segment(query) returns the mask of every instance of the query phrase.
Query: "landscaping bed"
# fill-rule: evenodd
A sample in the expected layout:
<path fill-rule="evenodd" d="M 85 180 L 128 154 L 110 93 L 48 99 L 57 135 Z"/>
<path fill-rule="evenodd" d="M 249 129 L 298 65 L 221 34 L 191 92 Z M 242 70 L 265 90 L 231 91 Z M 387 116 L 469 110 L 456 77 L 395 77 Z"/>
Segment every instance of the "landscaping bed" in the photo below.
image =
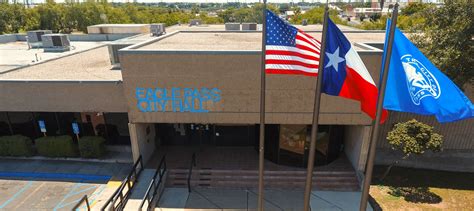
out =
<path fill-rule="evenodd" d="M 383 210 L 474 210 L 474 173 L 467 173 L 417 169 L 410 168 L 394 167 L 388 176 L 382 181 L 378 180 L 385 170 L 386 166 L 375 166 L 374 177 L 371 185 L 370 194 L 373 199 L 373 207 L 377 210 L 377 206 Z"/>

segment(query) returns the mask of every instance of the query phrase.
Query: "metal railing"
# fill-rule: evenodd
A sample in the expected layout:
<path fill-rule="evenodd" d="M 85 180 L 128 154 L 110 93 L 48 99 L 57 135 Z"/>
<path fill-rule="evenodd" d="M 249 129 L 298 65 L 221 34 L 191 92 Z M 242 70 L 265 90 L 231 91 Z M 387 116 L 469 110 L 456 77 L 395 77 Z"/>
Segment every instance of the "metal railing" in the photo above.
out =
<path fill-rule="evenodd" d="M 133 166 L 132 170 L 130 172 L 125 179 L 124 179 L 119 187 L 107 201 L 101 209 L 101 211 L 110 210 L 114 211 L 117 210 L 123 210 L 131 193 L 131 191 L 137 182 L 137 180 L 139 176 L 143 169 L 143 165 L 142 156 L 140 155 L 138 159 Z"/>
<path fill-rule="evenodd" d="M 72 209 L 72 211 L 74 211 L 78 209 L 84 202 L 86 203 L 87 211 L 90 211 L 90 206 L 87 196 L 88 195 L 84 195 Z"/>
<path fill-rule="evenodd" d="M 188 191 L 190 194 L 191 190 L 191 186 L 190 182 L 191 180 L 193 166 L 194 168 L 196 165 L 196 155 L 197 154 L 193 153 L 191 163 L 189 168 L 187 181 Z"/>
<path fill-rule="evenodd" d="M 160 187 L 164 181 L 164 178 L 167 171 L 166 159 L 166 155 L 164 155 L 161 160 L 149 185 L 140 205 L 139 210 L 143 210 L 142 209 L 146 201 L 147 203 L 146 210 L 152 210 L 154 209 L 155 199 L 158 199 L 162 196 L 158 194 Z"/>

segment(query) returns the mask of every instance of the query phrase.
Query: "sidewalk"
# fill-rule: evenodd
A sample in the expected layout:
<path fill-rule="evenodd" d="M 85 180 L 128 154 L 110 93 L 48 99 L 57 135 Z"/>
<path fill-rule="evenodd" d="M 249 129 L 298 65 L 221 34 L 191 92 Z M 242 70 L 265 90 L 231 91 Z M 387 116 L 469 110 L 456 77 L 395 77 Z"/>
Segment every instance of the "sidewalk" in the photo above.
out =
<path fill-rule="evenodd" d="M 187 189 L 183 188 L 166 188 L 156 210 L 183 210 L 186 208 L 212 210 L 256 210 L 258 197 L 258 190 L 233 189 L 193 188 L 191 193 L 187 195 Z M 332 210 L 336 211 L 347 210 L 359 210 L 360 192 L 315 191 L 313 191 L 311 198 L 311 206 L 312 210 Z M 265 202 L 264 205 L 265 210 L 302 210 L 303 206 L 304 190 L 288 190 L 266 189 L 264 193 Z M 367 210 L 373 210 L 369 205 Z"/>
<path fill-rule="evenodd" d="M 122 180 L 130 170 L 130 169 L 133 164 L 114 163 L 94 162 L 72 161 L 54 160 L 35 160 L 13 159 L 0 159 L 0 172 L 34 173 L 48 173 L 71 174 L 82 174 L 97 175 L 112 176 L 111 180 Z"/>
<path fill-rule="evenodd" d="M 18 160 L 23 160 L 28 161 L 32 160 L 49 161 L 68 161 L 93 162 L 117 163 L 129 163 L 133 164 L 133 161 L 131 149 L 129 147 L 119 146 L 106 146 L 108 152 L 103 157 L 98 159 L 94 158 L 68 157 L 70 158 L 58 157 L 59 158 L 39 156 L 38 155 L 29 157 L 6 157 L 0 156 L 0 160 L 11 160 L 9 159 Z"/>

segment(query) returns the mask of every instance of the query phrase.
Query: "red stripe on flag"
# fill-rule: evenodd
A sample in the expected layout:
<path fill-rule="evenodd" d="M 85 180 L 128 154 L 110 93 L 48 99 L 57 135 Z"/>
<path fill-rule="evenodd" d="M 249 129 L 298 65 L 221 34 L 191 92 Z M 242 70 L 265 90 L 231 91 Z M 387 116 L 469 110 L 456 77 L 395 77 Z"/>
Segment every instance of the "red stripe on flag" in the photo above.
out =
<path fill-rule="evenodd" d="M 299 49 L 309 51 L 318 55 L 320 55 L 320 52 L 314 49 L 307 46 L 303 45 L 296 44 L 295 47 Z"/>
<path fill-rule="evenodd" d="M 311 73 L 299 70 L 290 70 L 272 69 L 267 69 L 264 71 L 268 74 L 288 74 L 299 75 L 312 76 L 316 76 L 319 74 L 317 73 Z"/>
<path fill-rule="evenodd" d="M 301 53 L 293 52 L 293 51 L 275 50 L 266 50 L 266 55 L 282 55 L 297 56 L 306 59 L 317 61 L 319 61 L 319 58 L 305 54 Z"/>
<path fill-rule="evenodd" d="M 277 64 L 294 65 L 298 65 L 303 66 L 309 68 L 318 68 L 318 65 L 312 64 L 310 64 L 294 60 L 283 60 L 267 59 L 265 63 L 268 64 Z"/>
<path fill-rule="evenodd" d="M 316 39 L 308 34 L 301 30 L 298 30 L 299 33 L 303 34 L 308 37 L 312 39 L 319 44 L 321 44 L 319 40 Z"/>
<path fill-rule="evenodd" d="M 301 36 L 297 35 L 296 38 L 297 39 L 307 43 L 312 46 L 316 48 L 318 50 L 320 50 L 320 47 L 316 45 L 310 41 L 309 41 L 305 38 Z"/>

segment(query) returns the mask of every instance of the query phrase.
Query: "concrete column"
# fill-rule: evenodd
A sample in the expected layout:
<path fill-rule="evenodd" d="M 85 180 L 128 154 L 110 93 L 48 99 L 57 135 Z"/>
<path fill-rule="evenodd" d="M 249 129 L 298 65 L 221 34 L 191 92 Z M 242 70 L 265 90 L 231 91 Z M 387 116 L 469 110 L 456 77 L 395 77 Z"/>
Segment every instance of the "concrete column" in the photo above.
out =
<path fill-rule="evenodd" d="M 367 159 L 369 144 L 370 142 L 371 126 L 350 125 L 351 126 L 345 126 L 345 135 L 344 140 L 345 152 L 348 158 L 355 170 L 359 173 L 365 172 L 365 166 Z"/>
<path fill-rule="evenodd" d="M 145 165 L 153 154 L 155 150 L 155 136 L 156 136 L 154 124 L 138 123 L 128 123 L 129 127 L 131 143 L 132 152 L 134 163 L 138 159 L 141 154 L 143 161 Z"/>

